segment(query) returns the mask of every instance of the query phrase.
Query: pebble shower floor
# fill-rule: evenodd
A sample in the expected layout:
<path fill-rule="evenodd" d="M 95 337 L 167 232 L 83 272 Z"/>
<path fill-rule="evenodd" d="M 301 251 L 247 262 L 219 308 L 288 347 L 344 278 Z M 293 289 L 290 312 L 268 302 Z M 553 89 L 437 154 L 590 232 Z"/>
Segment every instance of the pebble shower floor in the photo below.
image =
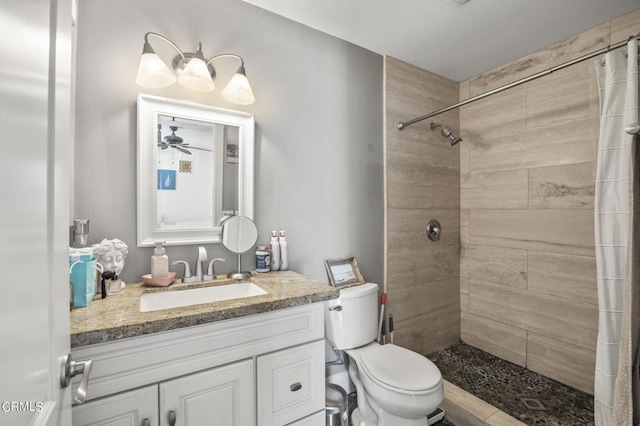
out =
<path fill-rule="evenodd" d="M 589 394 L 570 387 L 470 346 L 460 342 L 454 346 L 426 356 L 437 365 L 445 379 L 459 387 L 523 422 L 529 425 L 570 426 L 585 426 L 594 425 L 593 414 L 593 396 Z"/>

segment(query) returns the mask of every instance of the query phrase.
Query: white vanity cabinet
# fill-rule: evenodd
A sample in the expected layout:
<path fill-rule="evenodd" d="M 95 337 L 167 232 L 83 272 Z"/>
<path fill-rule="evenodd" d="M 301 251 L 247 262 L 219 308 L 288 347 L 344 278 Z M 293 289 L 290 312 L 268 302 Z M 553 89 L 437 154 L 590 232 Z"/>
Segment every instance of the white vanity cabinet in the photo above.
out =
<path fill-rule="evenodd" d="M 324 303 L 316 303 L 256 315 L 76 348 L 72 352 L 73 359 L 93 359 L 94 363 L 90 377 L 86 404 L 73 406 L 73 425 L 146 426 L 198 426 L 202 425 L 253 426 L 293 425 L 320 426 L 325 424 L 324 407 Z"/>
<path fill-rule="evenodd" d="M 132 391 L 120 393 L 116 395 L 73 407 L 73 425 L 89 426 L 89 425 L 112 426 L 153 426 L 158 425 L 158 386 L 154 385 Z"/>

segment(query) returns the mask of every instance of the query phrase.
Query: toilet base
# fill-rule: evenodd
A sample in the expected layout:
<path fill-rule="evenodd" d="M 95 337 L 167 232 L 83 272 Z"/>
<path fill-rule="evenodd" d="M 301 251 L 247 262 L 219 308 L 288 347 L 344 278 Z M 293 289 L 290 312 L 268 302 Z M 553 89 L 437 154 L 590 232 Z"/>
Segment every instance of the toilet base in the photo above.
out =
<path fill-rule="evenodd" d="M 413 420 L 411 419 L 403 419 L 395 417 L 394 419 L 387 419 L 387 421 L 382 422 L 378 422 L 377 419 L 372 422 L 371 420 L 368 422 L 362 419 L 358 408 L 355 408 L 351 415 L 351 424 L 355 426 L 423 426 L 440 425 L 445 416 L 445 412 L 440 408 L 439 408 L 428 416 L 426 424 L 424 419 Z"/>

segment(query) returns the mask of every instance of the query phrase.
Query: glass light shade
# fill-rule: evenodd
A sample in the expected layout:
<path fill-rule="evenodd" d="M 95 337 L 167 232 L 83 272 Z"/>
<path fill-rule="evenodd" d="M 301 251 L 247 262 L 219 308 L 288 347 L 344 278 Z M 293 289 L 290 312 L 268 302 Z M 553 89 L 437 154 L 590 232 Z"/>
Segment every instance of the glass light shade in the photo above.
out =
<path fill-rule="evenodd" d="M 204 92 L 212 91 L 216 88 L 214 84 L 205 61 L 196 56 L 191 58 L 184 69 L 178 77 L 178 82 L 184 86 L 193 90 Z"/>
<path fill-rule="evenodd" d="M 250 85 L 246 76 L 238 71 L 232 78 L 222 92 L 223 97 L 230 102 L 241 105 L 248 105 L 254 103 L 255 99 Z"/>
<path fill-rule="evenodd" d="M 166 87 L 174 84 L 176 80 L 175 76 L 157 54 L 153 53 L 143 53 L 141 56 L 136 81 L 138 85 L 150 88 L 157 88 Z"/>

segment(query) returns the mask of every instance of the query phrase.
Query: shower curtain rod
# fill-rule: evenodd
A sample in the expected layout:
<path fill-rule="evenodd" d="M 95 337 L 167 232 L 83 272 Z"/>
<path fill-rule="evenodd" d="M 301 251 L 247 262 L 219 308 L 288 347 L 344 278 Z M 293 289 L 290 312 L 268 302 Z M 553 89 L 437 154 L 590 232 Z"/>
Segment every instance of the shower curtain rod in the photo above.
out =
<path fill-rule="evenodd" d="M 616 49 L 626 46 L 629 41 L 633 39 L 640 40 L 640 32 L 624 41 L 619 42 L 577 58 L 524 78 L 515 81 L 492 90 L 430 113 L 405 122 L 398 122 L 397 126 L 398 130 L 402 130 L 408 126 L 424 120 L 449 111 L 506 90 L 550 74 L 554 72 L 592 58 Z"/>

